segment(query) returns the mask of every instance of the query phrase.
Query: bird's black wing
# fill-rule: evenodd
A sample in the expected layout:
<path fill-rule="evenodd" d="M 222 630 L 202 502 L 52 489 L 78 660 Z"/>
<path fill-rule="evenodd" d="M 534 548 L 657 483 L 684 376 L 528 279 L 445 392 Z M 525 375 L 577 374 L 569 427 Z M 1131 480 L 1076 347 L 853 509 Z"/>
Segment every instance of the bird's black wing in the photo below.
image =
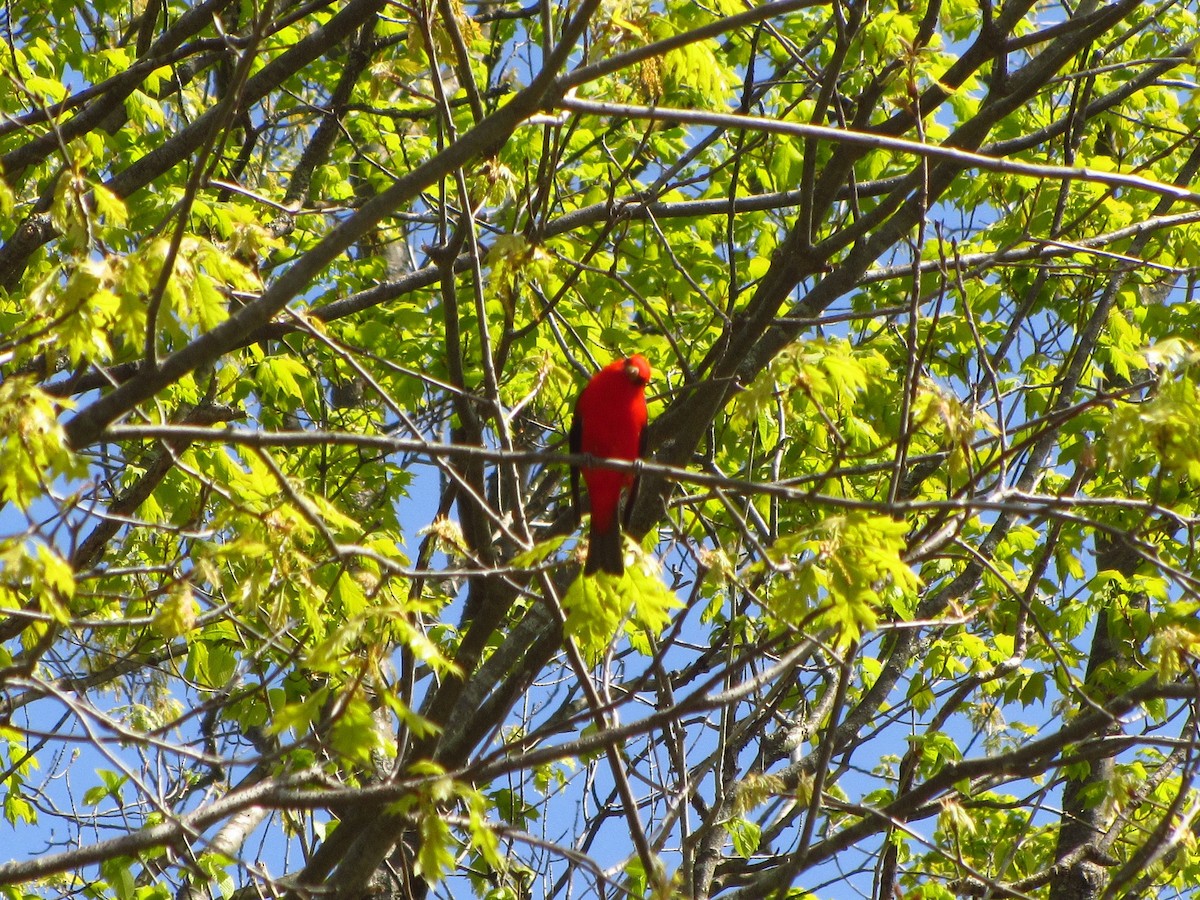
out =
<path fill-rule="evenodd" d="M 636 501 L 640 482 L 640 476 L 635 475 L 626 499 L 622 520 L 623 528 L 628 529 L 632 511 Z M 640 461 L 645 457 L 647 440 L 647 428 L 643 426 L 639 439 L 639 445 L 637 457 Z"/>

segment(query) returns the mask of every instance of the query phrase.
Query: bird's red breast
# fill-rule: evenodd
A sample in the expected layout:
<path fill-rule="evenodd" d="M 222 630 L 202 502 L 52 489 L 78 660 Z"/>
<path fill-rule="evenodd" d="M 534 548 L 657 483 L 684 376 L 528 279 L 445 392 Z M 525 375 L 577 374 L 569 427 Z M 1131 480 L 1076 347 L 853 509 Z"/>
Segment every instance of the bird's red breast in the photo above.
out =
<path fill-rule="evenodd" d="M 641 455 L 642 432 L 646 426 L 646 387 L 650 379 L 650 365 L 640 353 L 615 360 L 594 374 L 575 405 L 575 413 L 581 425 L 580 444 L 578 451 L 615 460 L 634 460 Z M 628 484 L 633 475 L 608 469 L 583 469 L 583 478 L 592 494 L 593 516 L 595 511 L 595 476 L 611 475 L 618 485 Z"/>
<path fill-rule="evenodd" d="M 633 460 L 641 456 L 643 436 L 648 417 L 644 391 L 653 373 L 649 363 L 640 353 L 614 360 L 595 374 L 580 394 L 575 407 L 575 427 L 578 431 L 578 443 L 572 450 L 599 457 Z M 606 530 L 612 526 L 622 489 L 633 482 L 632 474 L 608 469 L 583 467 L 581 471 L 588 489 L 593 520 L 596 527 Z"/>

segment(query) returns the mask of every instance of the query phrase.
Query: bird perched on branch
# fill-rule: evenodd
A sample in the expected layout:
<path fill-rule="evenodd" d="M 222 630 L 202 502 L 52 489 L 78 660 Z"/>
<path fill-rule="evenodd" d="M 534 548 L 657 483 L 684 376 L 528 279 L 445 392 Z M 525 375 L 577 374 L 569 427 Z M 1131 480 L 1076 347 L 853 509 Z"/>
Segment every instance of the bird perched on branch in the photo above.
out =
<path fill-rule="evenodd" d="M 635 354 L 614 361 L 595 373 L 578 397 L 569 436 L 569 446 L 572 453 L 588 454 L 594 457 L 634 461 L 644 453 L 647 410 L 644 391 L 651 377 L 651 367 L 645 357 Z M 571 466 L 572 503 L 579 509 L 578 478 L 581 471 L 587 487 L 591 510 L 588 551 L 584 571 L 589 575 L 601 571 L 620 576 L 624 572 L 621 527 L 618 516 L 622 492 L 628 488 L 624 520 L 626 524 L 636 495 L 637 481 L 632 473 L 607 468 Z"/>

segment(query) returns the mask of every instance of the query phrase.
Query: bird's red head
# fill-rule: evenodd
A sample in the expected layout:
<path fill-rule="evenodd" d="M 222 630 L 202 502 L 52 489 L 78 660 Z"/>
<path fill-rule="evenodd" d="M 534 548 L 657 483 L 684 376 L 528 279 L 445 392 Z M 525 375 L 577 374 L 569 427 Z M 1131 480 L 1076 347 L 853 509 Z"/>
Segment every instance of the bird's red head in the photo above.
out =
<path fill-rule="evenodd" d="M 620 365 L 622 371 L 631 382 L 640 386 L 644 386 L 649 383 L 652 373 L 651 366 L 644 356 L 636 353 L 616 362 Z"/>

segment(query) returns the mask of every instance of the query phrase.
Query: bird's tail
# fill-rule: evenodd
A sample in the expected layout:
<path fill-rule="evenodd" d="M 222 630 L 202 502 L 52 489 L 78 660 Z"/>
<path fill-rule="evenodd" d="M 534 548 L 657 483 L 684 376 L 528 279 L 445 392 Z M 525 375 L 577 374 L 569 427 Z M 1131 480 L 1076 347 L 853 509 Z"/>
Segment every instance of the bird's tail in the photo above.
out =
<path fill-rule="evenodd" d="M 597 528 L 594 516 L 589 529 L 589 540 L 587 556 L 584 569 L 585 574 L 591 575 L 601 571 L 620 576 L 624 573 L 623 554 L 623 537 L 615 515 L 607 529 Z"/>

